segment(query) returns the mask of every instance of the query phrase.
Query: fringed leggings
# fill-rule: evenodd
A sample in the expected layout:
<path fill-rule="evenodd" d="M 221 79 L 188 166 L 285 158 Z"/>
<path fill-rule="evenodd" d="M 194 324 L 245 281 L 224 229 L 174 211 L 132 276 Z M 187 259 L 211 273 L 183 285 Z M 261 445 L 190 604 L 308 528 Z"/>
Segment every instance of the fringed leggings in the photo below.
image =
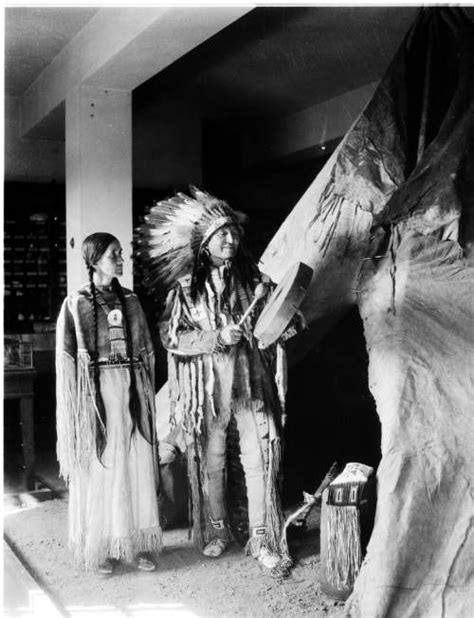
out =
<path fill-rule="evenodd" d="M 263 449 L 268 448 L 268 440 L 261 441 L 258 426 L 259 418 L 265 423 L 263 411 L 255 413 L 249 410 L 240 410 L 235 415 L 236 426 L 239 434 L 240 458 L 245 475 L 247 491 L 249 522 L 249 528 L 255 528 L 265 526 L 266 519 L 265 504 L 266 495 L 265 480 L 265 461 Z M 206 450 L 206 470 L 208 482 L 211 515 L 214 520 L 221 520 L 225 518 L 226 439 L 228 429 L 220 427 L 217 423 L 210 428 Z"/>

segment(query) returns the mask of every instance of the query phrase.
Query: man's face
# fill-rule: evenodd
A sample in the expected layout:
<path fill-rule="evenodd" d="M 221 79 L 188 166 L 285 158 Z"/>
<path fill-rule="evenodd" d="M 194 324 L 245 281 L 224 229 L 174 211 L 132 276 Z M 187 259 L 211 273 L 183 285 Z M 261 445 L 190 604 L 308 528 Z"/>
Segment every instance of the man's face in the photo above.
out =
<path fill-rule="evenodd" d="M 225 225 L 217 230 L 211 237 L 207 245 L 210 254 L 214 262 L 218 264 L 235 257 L 240 243 L 240 235 L 235 225 Z"/>

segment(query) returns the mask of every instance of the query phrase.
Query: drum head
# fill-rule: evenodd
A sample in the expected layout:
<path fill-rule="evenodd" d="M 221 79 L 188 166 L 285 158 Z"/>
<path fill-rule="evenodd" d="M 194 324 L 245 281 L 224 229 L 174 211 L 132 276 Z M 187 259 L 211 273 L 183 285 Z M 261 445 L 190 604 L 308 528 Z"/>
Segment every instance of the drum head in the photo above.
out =
<path fill-rule="evenodd" d="M 268 346 L 275 342 L 283 333 L 288 326 L 303 300 L 311 282 L 313 271 L 309 266 L 299 261 L 289 269 L 271 295 L 256 324 L 254 330 L 254 335 L 263 345 Z"/>

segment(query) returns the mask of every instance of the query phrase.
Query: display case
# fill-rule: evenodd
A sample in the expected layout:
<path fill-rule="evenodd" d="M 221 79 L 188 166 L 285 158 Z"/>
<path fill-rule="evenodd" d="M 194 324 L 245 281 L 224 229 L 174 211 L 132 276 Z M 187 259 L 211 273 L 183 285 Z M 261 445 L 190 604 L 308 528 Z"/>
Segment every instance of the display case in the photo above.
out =
<path fill-rule="evenodd" d="M 4 340 L 4 389 L 3 393 L 4 403 L 4 432 L 12 422 L 16 425 L 18 416 L 11 407 L 5 405 L 8 400 L 17 400 L 19 404 L 19 424 L 21 431 L 21 447 L 23 458 L 22 466 L 25 476 L 26 486 L 28 490 L 34 489 L 35 484 L 34 473 L 35 451 L 34 388 L 35 380 L 37 373 L 33 365 L 33 347 L 31 342 L 23 341 L 20 336 L 6 336 Z"/>
<path fill-rule="evenodd" d="M 53 329 L 61 302 L 66 294 L 65 192 L 63 186 L 11 182 L 5 184 L 4 211 L 4 299 L 5 333 L 44 332 Z"/>
<path fill-rule="evenodd" d="M 4 336 L 4 370 L 29 369 L 33 367 L 33 347 L 31 342 L 25 341 L 22 340 L 21 336 Z"/>

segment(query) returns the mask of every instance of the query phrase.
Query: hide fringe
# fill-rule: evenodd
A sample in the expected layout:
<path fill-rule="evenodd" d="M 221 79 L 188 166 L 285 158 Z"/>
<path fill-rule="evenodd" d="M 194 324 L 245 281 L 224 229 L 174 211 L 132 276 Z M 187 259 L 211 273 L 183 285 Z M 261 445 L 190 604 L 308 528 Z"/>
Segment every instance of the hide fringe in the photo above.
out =
<path fill-rule="evenodd" d="M 358 506 L 337 506 L 327 505 L 328 536 L 328 548 L 327 569 L 326 573 L 328 581 L 337 588 L 350 587 L 352 586 L 359 572 L 362 560 L 362 555 L 360 535 L 360 520 Z"/>
<path fill-rule="evenodd" d="M 204 418 L 204 410 L 206 394 L 211 403 L 213 399 L 214 379 L 211 360 L 200 356 L 184 359 L 178 358 L 170 354 L 168 358 L 168 374 L 169 390 L 171 394 L 171 416 L 170 421 L 173 427 L 182 422 L 186 433 L 191 434 L 194 430 L 200 435 Z M 205 378 L 204 363 L 208 364 L 207 379 Z M 215 415 L 214 406 L 212 406 L 213 415 Z"/>
<path fill-rule="evenodd" d="M 138 554 L 142 552 L 159 553 L 163 544 L 161 527 L 155 527 L 136 531 L 131 537 L 103 539 L 99 546 L 90 547 L 86 547 L 84 540 L 74 543 L 70 543 L 70 548 L 72 552 L 74 564 L 88 572 L 93 572 L 97 570 L 98 566 L 108 558 L 132 562 Z"/>
<path fill-rule="evenodd" d="M 57 439 L 57 455 L 59 463 L 60 475 L 67 481 L 71 472 L 74 468 L 74 458 L 76 438 L 75 434 L 76 402 L 76 365 L 74 359 L 67 352 L 62 352 L 56 356 L 56 387 L 57 409 L 56 421 Z"/>
<path fill-rule="evenodd" d="M 267 544 L 265 536 L 259 537 L 261 536 L 250 536 L 250 537 L 245 547 L 245 555 L 250 556 L 257 558 L 262 548 L 263 549 L 268 549 L 270 552 L 270 548 Z"/>
<path fill-rule="evenodd" d="M 95 449 L 96 424 L 98 418 L 101 423 L 95 403 L 95 390 L 89 371 L 90 358 L 88 353 L 80 350 L 77 355 L 77 362 L 66 352 L 59 352 L 56 358 L 57 390 L 57 454 L 60 467 L 60 474 L 67 482 L 73 472 L 85 470 Z"/>
<path fill-rule="evenodd" d="M 195 440 L 188 447 L 187 459 L 188 463 L 188 476 L 191 488 L 192 535 L 195 546 L 201 550 L 217 533 L 211 526 L 211 516 L 203 467 L 203 458 L 201 441 L 202 437 L 195 436 Z M 273 439 L 270 446 L 269 461 L 266 477 L 266 533 L 260 537 L 251 537 L 246 545 L 245 550 L 248 555 L 254 554 L 258 547 L 264 547 L 273 553 L 289 559 L 291 558 L 287 552 L 281 552 L 279 543 L 283 520 L 283 516 L 278 497 L 278 473 L 281 455 L 280 439 Z M 226 538 L 230 539 L 230 535 L 226 530 Z"/>
<path fill-rule="evenodd" d="M 190 509 L 193 541 L 196 547 L 202 550 L 208 541 L 210 534 L 210 513 L 205 495 L 203 484 L 202 459 L 202 451 L 199 439 L 195 439 L 188 447 L 187 453 L 188 475 L 191 490 L 190 499 L 191 500 Z"/>
<path fill-rule="evenodd" d="M 280 538 L 283 522 L 283 514 L 281 510 L 278 492 L 278 479 L 281 457 L 281 443 L 279 438 L 276 438 L 271 441 L 269 448 L 269 453 L 268 466 L 266 478 L 266 518 L 265 522 L 266 530 L 264 537 L 250 537 L 245 549 L 247 555 L 255 555 L 255 551 L 264 547 L 274 554 L 279 555 L 282 559 L 291 560 L 288 550 L 280 546 Z"/>
<path fill-rule="evenodd" d="M 217 414 L 214 403 L 214 386 L 215 382 L 212 356 L 206 355 L 184 358 L 169 354 L 169 368 L 168 379 L 170 386 L 169 390 L 172 394 L 176 393 L 176 399 L 171 401 L 171 422 L 174 426 L 181 421 L 188 435 L 195 431 L 199 436 L 203 432 L 204 412 L 205 407 L 220 427 L 227 427 L 232 414 L 238 414 L 242 410 L 249 410 L 256 413 L 262 410 L 264 402 L 259 399 L 245 398 L 232 401 L 230 408 Z M 283 370 L 286 372 L 286 363 Z"/>
<path fill-rule="evenodd" d="M 276 347 L 276 364 L 275 381 L 282 413 L 284 413 L 286 408 L 287 378 L 287 358 L 284 346 L 278 343 Z"/>

